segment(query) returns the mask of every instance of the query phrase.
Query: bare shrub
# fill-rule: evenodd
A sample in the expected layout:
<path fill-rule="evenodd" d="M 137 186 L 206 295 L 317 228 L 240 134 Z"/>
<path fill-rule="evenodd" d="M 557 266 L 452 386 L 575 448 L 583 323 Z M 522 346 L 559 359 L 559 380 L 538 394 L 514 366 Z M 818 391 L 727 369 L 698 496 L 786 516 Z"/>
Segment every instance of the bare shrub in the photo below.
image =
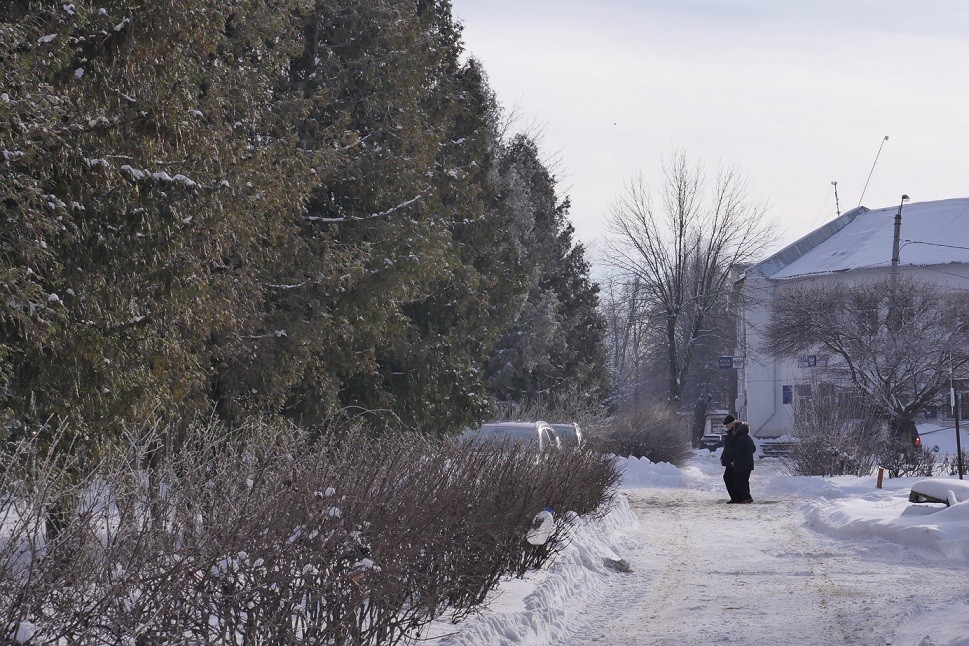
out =
<path fill-rule="evenodd" d="M 941 461 L 937 463 L 937 472 L 943 475 L 959 475 L 959 460 L 957 455 L 946 455 Z M 961 451 L 962 465 L 962 475 L 965 475 L 969 466 L 969 452 Z"/>
<path fill-rule="evenodd" d="M 878 457 L 878 466 L 883 467 L 889 478 L 906 477 L 932 477 L 935 467 L 935 455 L 921 447 L 904 446 L 895 441 L 886 441 L 881 447 Z"/>
<path fill-rule="evenodd" d="M 622 456 L 644 457 L 655 463 L 664 462 L 676 465 L 682 465 L 691 453 L 689 421 L 682 418 L 668 404 L 655 403 L 638 407 L 621 413 L 611 418 L 601 431 L 593 436 L 592 444 L 600 450 Z"/>
<path fill-rule="evenodd" d="M 884 426 L 877 410 L 860 399 L 838 394 L 832 386 L 815 381 L 809 385 L 814 396 L 795 403 L 793 408 L 794 434 L 790 453 L 782 458 L 786 470 L 793 475 L 816 476 L 854 475 L 869 476 L 877 463 L 886 441 Z"/>
<path fill-rule="evenodd" d="M 786 470 L 793 475 L 816 476 L 854 475 L 869 476 L 876 467 L 885 467 L 888 477 L 931 476 L 935 461 L 934 455 L 920 447 L 909 446 L 890 436 L 883 412 L 866 397 L 847 391 L 837 391 L 834 386 L 817 380 L 808 384 L 813 396 L 794 403 L 794 437 L 790 453 L 782 459 Z"/>
<path fill-rule="evenodd" d="M 407 639 L 440 614 L 462 615 L 472 610 L 503 577 L 540 565 L 563 544 L 568 528 L 579 515 L 600 513 L 609 502 L 618 475 L 610 458 L 590 451 L 560 451 L 544 457 L 506 447 L 481 448 L 406 435 L 374 439 L 347 427 L 315 435 L 289 425 L 256 423 L 234 432 L 212 422 L 192 425 L 173 448 L 169 428 L 131 435 L 123 447 L 98 447 L 96 460 L 85 461 L 24 441 L 0 456 L 0 614 L 0 642 L 26 631 L 34 642 L 99 643 L 287 643 L 392 644 Z M 550 544 L 536 548 L 523 541 L 533 515 L 548 505 L 557 511 L 556 532 Z M 165 459 L 144 459 L 156 452 L 167 445 Z"/>

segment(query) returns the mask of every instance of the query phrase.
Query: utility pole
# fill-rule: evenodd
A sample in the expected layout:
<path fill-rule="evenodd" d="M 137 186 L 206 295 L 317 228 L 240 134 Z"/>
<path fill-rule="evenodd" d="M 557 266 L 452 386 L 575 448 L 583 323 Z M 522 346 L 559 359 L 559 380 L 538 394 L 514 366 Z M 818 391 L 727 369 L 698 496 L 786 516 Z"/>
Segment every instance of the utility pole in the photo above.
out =
<path fill-rule="evenodd" d="M 902 208 L 905 202 L 909 200 L 909 195 L 902 195 L 900 204 L 894 220 L 893 250 L 891 264 L 891 277 L 894 283 L 897 275 L 899 260 L 899 246 Z"/>
<path fill-rule="evenodd" d="M 955 423 L 957 459 L 959 479 L 963 480 L 963 464 L 959 421 L 960 410 L 959 401 L 959 394 L 956 390 L 952 364 L 952 358 L 950 353 L 950 400 L 952 407 Z"/>

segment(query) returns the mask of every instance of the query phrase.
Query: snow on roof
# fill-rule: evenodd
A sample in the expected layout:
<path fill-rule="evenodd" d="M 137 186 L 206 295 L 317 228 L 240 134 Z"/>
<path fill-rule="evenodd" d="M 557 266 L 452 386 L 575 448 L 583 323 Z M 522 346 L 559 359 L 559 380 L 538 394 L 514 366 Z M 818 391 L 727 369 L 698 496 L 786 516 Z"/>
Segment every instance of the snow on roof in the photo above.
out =
<path fill-rule="evenodd" d="M 866 268 L 887 267 L 891 265 L 894 230 L 894 217 L 898 210 L 898 205 L 875 210 L 859 210 L 849 222 L 812 248 L 774 272 L 769 271 L 778 265 L 776 259 L 783 251 L 760 264 L 771 279 L 786 279 L 809 275 L 826 274 Z M 900 265 L 919 266 L 969 263 L 969 197 L 935 201 L 905 204 L 902 210 L 899 259 Z"/>

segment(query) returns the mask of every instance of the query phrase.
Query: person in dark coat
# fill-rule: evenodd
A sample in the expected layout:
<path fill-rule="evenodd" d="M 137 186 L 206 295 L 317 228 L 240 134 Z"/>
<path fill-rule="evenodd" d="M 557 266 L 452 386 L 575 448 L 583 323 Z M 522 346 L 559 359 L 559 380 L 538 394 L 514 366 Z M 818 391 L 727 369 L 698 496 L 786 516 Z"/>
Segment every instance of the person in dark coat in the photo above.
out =
<path fill-rule="evenodd" d="M 729 503 L 738 503 L 742 500 L 739 496 L 734 484 L 735 482 L 734 467 L 729 457 L 732 452 L 732 447 L 736 439 L 733 433 L 733 427 L 736 422 L 734 416 L 728 414 L 723 421 L 723 425 L 726 432 L 723 436 L 723 449 L 720 458 L 721 463 L 724 468 L 723 478 L 729 497 Z"/>
<path fill-rule="evenodd" d="M 725 467 L 724 479 L 727 484 L 727 488 L 731 498 L 729 502 L 734 503 L 752 503 L 749 482 L 751 473 L 754 468 L 754 456 L 756 448 L 749 432 L 749 425 L 744 422 L 739 422 L 729 414 L 723 424 L 730 429 L 729 436 L 725 440 L 724 449 L 721 455 L 721 462 Z"/>

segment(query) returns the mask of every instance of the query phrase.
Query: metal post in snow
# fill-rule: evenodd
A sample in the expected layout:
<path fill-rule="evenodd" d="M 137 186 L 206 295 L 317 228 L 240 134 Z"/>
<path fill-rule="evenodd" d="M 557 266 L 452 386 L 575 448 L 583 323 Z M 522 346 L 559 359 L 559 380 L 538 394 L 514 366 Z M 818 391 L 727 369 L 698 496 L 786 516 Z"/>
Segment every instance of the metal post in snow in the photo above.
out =
<path fill-rule="evenodd" d="M 952 390 L 953 410 L 955 421 L 956 444 L 959 479 L 963 479 L 963 462 L 961 444 L 959 420 L 960 415 L 959 394 L 953 386 Z"/>
<path fill-rule="evenodd" d="M 959 394 L 956 389 L 954 383 L 954 377 L 952 365 L 952 358 L 950 353 L 950 397 L 955 423 L 957 459 L 959 479 L 963 479 L 963 464 L 959 421 L 960 411 L 959 400 Z"/>

